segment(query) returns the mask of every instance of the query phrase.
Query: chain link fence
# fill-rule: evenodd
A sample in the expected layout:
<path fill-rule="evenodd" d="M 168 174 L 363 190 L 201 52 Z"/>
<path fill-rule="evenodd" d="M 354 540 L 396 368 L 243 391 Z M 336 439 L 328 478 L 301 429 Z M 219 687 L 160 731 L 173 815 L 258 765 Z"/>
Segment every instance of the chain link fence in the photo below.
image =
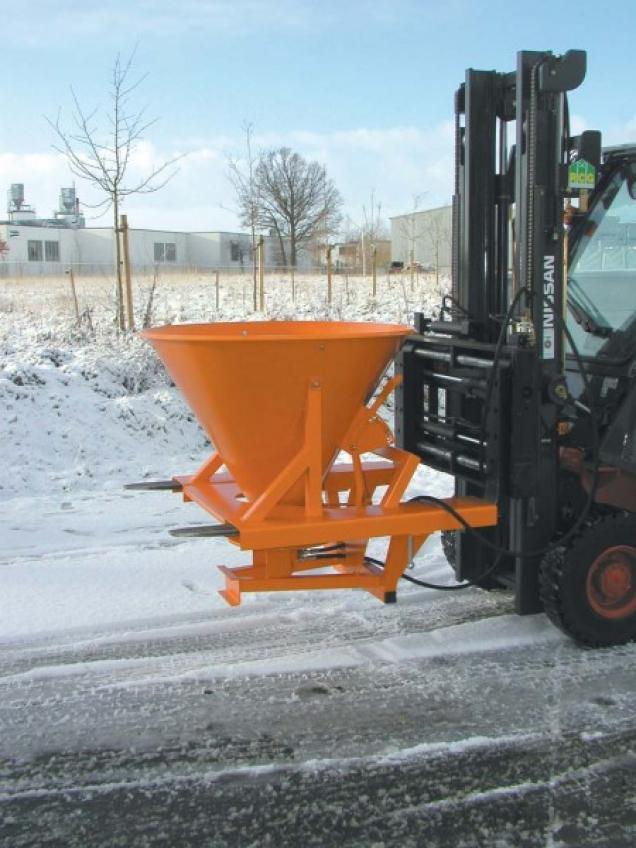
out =
<path fill-rule="evenodd" d="M 191 320 L 215 320 L 262 314 L 278 317 L 346 317 L 356 310 L 376 314 L 411 314 L 424 299 L 442 297 L 448 286 L 447 275 L 410 269 L 395 271 L 385 268 L 364 274 L 358 268 L 331 270 L 319 265 L 309 269 L 267 268 L 262 275 L 249 268 L 209 268 L 157 265 L 132 267 L 132 288 L 136 328 L 152 323 Z M 26 274 L 24 264 L 5 262 L 0 264 L 0 307 L 3 311 L 24 310 L 45 315 L 48 311 L 98 323 L 111 320 L 117 311 L 117 283 L 114 265 L 75 264 L 71 267 L 62 265 L 46 274 Z"/>

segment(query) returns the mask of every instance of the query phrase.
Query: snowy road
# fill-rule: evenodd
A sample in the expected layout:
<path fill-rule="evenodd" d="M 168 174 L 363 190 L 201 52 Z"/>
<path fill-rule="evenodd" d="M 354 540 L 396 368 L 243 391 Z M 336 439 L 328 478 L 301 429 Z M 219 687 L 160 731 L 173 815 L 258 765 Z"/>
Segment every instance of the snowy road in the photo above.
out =
<path fill-rule="evenodd" d="M 0 846 L 336 846 L 626 846 L 636 842 L 636 746 L 635 645 L 602 651 L 581 651 L 540 617 L 516 618 L 506 595 L 479 592 L 435 593 L 406 585 L 396 606 L 383 606 L 368 594 L 345 592 L 249 597 L 238 610 L 224 606 L 214 591 L 221 585 L 212 564 L 238 562 L 242 557 L 223 541 L 177 541 L 166 535 L 164 526 L 190 523 L 202 517 L 166 494 L 130 497 L 113 488 L 102 493 L 5 501 L 2 514 L 0 712 Z M 418 567 L 438 581 L 446 575 L 437 543 L 428 546 Z"/>

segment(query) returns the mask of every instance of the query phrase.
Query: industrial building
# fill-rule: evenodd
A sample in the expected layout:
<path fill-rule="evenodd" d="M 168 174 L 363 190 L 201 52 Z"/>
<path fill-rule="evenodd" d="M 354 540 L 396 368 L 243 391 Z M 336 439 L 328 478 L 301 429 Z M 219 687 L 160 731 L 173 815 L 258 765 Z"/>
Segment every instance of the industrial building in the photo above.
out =
<path fill-rule="evenodd" d="M 62 273 L 71 266 L 85 274 L 97 274 L 112 269 L 116 256 L 115 236 L 112 227 L 86 227 L 74 188 L 61 188 L 59 207 L 50 218 L 38 218 L 34 208 L 25 202 L 23 184 L 13 184 L 9 190 L 6 221 L 0 222 L 0 276 L 17 276 Z M 250 234 L 231 232 L 182 232 L 130 228 L 129 233 L 130 264 L 139 273 L 149 272 L 158 267 L 194 270 L 248 270 L 252 265 L 252 242 Z M 280 244 L 277 237 L 265 235 L 265 267 L 272 269 L 281 266 Z M 310 267 L 309 255 L 301 253 L 298 258 L 298 269 Z"/>
<path fill-rule="evenodd" d="M 64 187 L 60 189 L 58 209 L 54 211 L 52 218 L 38 218 L 35 208 L 25 202 L 24 183 L 15 183 L 9 187 L 7 199 L 7 222 L 13 224 L 30 224 L 45 227 L 84 228 L 85 220 L 79 209 L 79 201 L 74 187 Z"/>
<path fill-rule="evenodd" d="M 360 272 L 363 268 L 368 271 L 372 266 L 374 249 L 376 265 L 379 269 L 387 267 L 391 259 L 391 242 L 387 239 L 378 239 L 374 241 L 357 239 L 333 245 L 332 258 L 333 268 L 338 271 Z"/>
<path fill-rule="evenodd" d="M 391 257 L 393 261 L 402 261 L 405 266 L 414 263 L 435 270 L 447 270 L 451 265 L 452 219 L 452 207 L 449 205 L 427 210 L 420 210 L 397 216 L 391 218 Z"/>

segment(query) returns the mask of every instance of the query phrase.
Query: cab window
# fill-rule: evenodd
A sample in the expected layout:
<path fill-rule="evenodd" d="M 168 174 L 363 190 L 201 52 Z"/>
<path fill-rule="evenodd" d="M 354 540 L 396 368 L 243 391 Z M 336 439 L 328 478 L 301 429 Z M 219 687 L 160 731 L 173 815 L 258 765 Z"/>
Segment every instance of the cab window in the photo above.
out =
<path fill-rule="evenodd" d="M 632 165 L 617 172 L 591 210 L 583 227 L 583 231 L 571 252 L 568 276 L 568 300 L 570 304 L 568 326 L 578 350 L 583 355 L 592 356 L 599 352 L 609 336 L 625 327 L 636 316 L 636 192 L 633 186 L 636 166 Z"/>

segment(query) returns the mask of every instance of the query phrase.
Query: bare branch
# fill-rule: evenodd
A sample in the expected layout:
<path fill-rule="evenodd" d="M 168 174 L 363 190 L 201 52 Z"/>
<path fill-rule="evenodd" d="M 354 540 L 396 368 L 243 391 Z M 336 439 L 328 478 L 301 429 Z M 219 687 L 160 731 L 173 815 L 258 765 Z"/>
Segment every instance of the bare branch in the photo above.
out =
<path fill-rule="evenodd" d="M 155 192 L 163 188 L 176 172 L 175 165 L 183 156 L 176 156 L 152 168 L 149 173 L 128 183 L 128 173 L 134 148 L 158 119 L 148 119 L 145 106 L 137 110 L 130 106 L 131 97 L 146 79 L 146 74 L 131 80 L 137 44 L 133 50 L 125 61 L 118 53 L 112 67 L 109 91 L 109 107 L 100 115 L 98 107 L 88 111 L 84 110 L 75 91 L 71 86 L 72 109 L 70 129 L 63 127 L 60 110 L 55 119 L 45 118 L 57 138 L 53 148 L 65 157 L 71 173 L 96 187 L 106 197 L 94 204 L 83 203 L 92 208 L 103 208 L 105 213 L 112 210 L 114 229 L 118 228 L 118 218 L 121 202 L 130 195 Z M 115 238 L 119 325 L 123 328 L 123 291 L 121 275 L 119 238 Z M 98 120 L 101 116 L 105 129 L 100 131 Z"/>
<path fill-rule="evenodd" d="M 155 182 L 156 178 L 177 162 L 184 158 L 185 154 L 182 154 L 164 163 L 153 171 L 144 179 L 136 185 L 126 188 L 121 188 L 119 193 L 123 196 L 138 193 L 144 194 L 153 193 L 164 187 L 174 176 L 179 169 L 175 169 L 169 174 L 159 183 Z"/>
<path fill-rule="evenodd" d="M 303 157 L 286 147 L 262 152 L 259 157 L 254 173 L 255 195 L 257 203 L 259 227 L 274 229 L 282 239 L 288 239 L 291 265 L 296 265 L 298 250 L 313 240 L 320 239 L 327 242 L 340 221 L 341 197 L 332 181 L 328 178 L 325 167 L 316 162 L 307 162 Z"/>

